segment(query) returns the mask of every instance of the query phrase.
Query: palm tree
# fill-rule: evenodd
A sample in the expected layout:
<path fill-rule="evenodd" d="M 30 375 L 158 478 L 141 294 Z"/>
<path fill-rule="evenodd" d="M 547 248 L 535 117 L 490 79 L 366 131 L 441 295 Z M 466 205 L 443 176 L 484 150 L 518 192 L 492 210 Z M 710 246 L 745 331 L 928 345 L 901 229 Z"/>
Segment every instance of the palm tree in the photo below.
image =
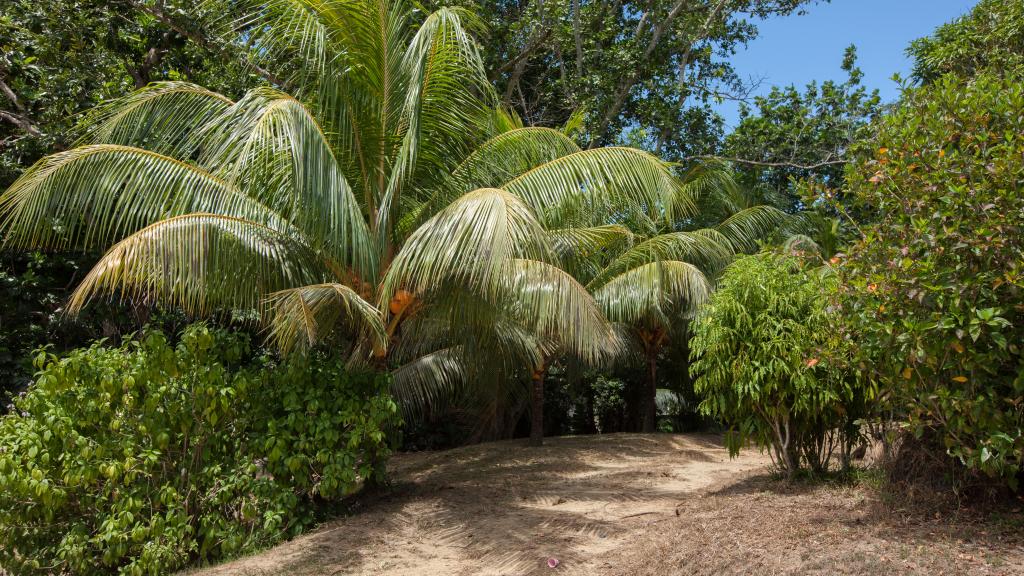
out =
<path fill-rule="evenodd" d="M 683 202 L 677 203 L 678 214 L 664 214 L 660 222 L 642 216 L 625 219 L 619 224 L 599 224 L 609 220 L 607 215 L 598 215 L 595 226 L 552 231 L 567 271 L 584 284 L 623 337 L 635 345 L 620 347 L 624 353 L 638 348 L 647 372 L 647 387 L 643 392 L 642 429 L 645 433 L 656 430 L 657 359 L 673 333 L 685 333 L 685 326 L 708 296 L 719 273 L 737 254 L 755 249 L 759 240 L 766 239 L 790 218 L 772 206 L 751 205 L 750 197 L 737 188 L 727 167 L 712 163 L 693 166 L 681 179 Z"/>
<path fill-rule="evenodd" d="M 354 361 L 370 360 L 393 369 L 395 393 L 410 400 L 427 400 L 447 384 L 484 374 L 495 375 L 526 357 L 540 367 L 535 341 L 548 342 L 592 362 L 616 350 L 615 332 L 586 288 L 563 270 L 549 230 L 568 228 L 583 213 L 642 219 L 681 212 L 689 199 L 667 164 L 642 151 L 626 148 L 581 149 L 560 131 L 522 126 L 515 116 L 498 109 L 471 33 L 475 18 L 463 9 L 443 8 L 427 15 L 406 0 L 262 0 L 230 25 L 258 65 L 279 72 L 280 86 L 255 88 L 236 101 L 192 84 L 173 82 L 157 83 L 98 108 L 86 118 L 78 147 L 41 159 L 0 197 L 0 228 L 9 247 L 47 249 L 103 249 L 107 251 L 74 292 L 68 310 L 75 312 L 98 296 L 115 295 L 137 302 L 173 304 L 197 315 L 225 309 L 254 311 L 284 352 L 332 340 L 346 347 Z M 609 277 L 607 294 L 626 283 Z"/>

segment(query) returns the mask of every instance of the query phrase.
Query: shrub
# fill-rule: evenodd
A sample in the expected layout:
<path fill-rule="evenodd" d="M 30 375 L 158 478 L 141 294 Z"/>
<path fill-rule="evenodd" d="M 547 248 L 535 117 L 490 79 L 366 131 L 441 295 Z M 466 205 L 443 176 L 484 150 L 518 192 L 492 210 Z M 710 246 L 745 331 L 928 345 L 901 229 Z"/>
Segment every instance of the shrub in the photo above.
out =
<path fill-rule="evenodd" d="M 882 386 L 894 412 L 918 438 L 936 437 L 942 448 L 968 468 L 1016 484 L 1024 459 L 1024 292 L 1024 84 L 984 75 L 970 81 L 947 76 L 932 86 L 907 92 L 898 108 L 882 122 L 869 150 L 849 174 L 848 183 L 858 200 L 877 214 L 877 221 L 853 249 L 842 271 L 848 283 L 847 313 L 859 333 L 865 369 Z"/>
<path fill-rule="evenodd" d="M 1018 0 L 981 0 L 967 15 L 940 27 L 930 36 L 916 40 L 910 46 L 907 53 L 914 60 L 913 77 L 925 84 L 934 82 L 947 74 L 953 74 L 963 77 L 975 76 L 985 70 L 1000 74 L 1020 77 L 1024 72 L 1024 4 Z"/>
<path fill-rule="evenodd" d="M 791 478 L 804 463 L 816 471 L 826 470 L 835 447 L 841 447 L 846 465 L 853 441 L 859 437 L 855 420 L 861 416 L 866 392 L 851 379 L 843 364 L 843 352 L 848 346 L 835 326 L 837 314 L 827 301 L 834 293 L 835 280 L 827 267 L 812 268 L 795 257 L 767 252 L 739 259 L 724 271 L 719 287 L 694 321 L 691 349 L 695 392 L 703 398 L 699 407 L 703 414 L 721 419 L 728 428 L 725 442 L 734 456 L 748 441 L 770 449 L 776 464 Z"/>
<path fill-rule="evenodd" d="M 167 573 L 195 560 L 210 561 L 265 546 L 299 531 L 314 521 L 314 498 L 336 498 L 351 491 L 387 453 L 381 427 L 396 411 L 384 391 L 385 379 L 371 375 L 349 374 L 330 362 L 296 361 L 277 366 L 264 359 L 242 367 L 248 348 L 246 338 L 195 324 L 184 331 L 177 346 L 157 331 L 113 349 L 97 344 L 60 359 L 41 352 L 36 361 L 41 370 L 27 392 L 15 401 L 14 411 L 0 419 L 0 566 L 12 573 L 139 574 Z"/>

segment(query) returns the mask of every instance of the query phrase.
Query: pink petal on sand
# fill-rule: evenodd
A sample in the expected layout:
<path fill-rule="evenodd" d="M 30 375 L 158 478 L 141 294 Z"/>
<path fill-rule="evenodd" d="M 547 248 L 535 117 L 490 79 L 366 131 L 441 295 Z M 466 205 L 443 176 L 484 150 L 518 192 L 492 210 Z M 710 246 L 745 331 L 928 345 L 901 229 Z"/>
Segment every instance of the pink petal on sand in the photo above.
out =
<path fill-rule="evenodd" d="M 559 560 L 553 557 L 547 560 L 547 564 L 549 568 L 555 568 L 560 564 Z"/>

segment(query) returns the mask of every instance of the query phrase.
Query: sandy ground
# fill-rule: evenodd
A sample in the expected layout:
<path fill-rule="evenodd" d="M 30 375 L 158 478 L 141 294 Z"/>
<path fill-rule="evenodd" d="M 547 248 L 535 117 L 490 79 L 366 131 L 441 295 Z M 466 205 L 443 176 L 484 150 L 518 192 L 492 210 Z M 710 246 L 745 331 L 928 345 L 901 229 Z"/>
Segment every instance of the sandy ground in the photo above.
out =
<path fill-rule="evenodd" d="M 1024 574 L 1024 516 L 1011 510 L 1003 523 L 978 522 L 962 517 L 912 518 L 876 511 L 880 508 L 861 488 L 784 486 L 767 475 L 768 459 L 753 450 L 731 460 L 716 436 L 625 434 L 549 439 L 543 448 L 527 448 L 522 440 L 485 444 L 441 452 L 396 455 L 391 465 L 395 486 L 386 494 L 363 501 L 354 514 L 260 554 L 192 573 L 196 575 L 372 575 L 687 574 Z M 547 567 L 549 557 L 560 561 L 556 569 Z"/>

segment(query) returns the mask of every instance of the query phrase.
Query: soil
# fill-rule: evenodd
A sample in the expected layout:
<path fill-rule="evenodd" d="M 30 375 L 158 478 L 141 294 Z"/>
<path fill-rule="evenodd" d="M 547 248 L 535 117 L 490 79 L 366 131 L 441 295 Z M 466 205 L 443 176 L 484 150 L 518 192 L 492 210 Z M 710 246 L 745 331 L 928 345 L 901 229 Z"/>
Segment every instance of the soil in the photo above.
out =
<path fill-rule="evenodd" d="M 390 463 L 394 486 L 384 494 L 360 500 L 352 514 L 260 554 L 191 573 L 197 576 L 234 575 L 521 575 L 544 574 L 617 575 L 712 574 L 1024 574 L 1024 514 L 1015 507 L 981 518 L 966 512 L 937 514 L 901 513 L 881 505 L 868 489 L 856 486 L 787 484 L 770 476 L 768 459 L 753 449 L 732 460 L 717 436 L 617 434 L 547 439 L 543 448 L 529 448 L 524 441 L 489 443 L 440 452 L 399 454 Z"/>

